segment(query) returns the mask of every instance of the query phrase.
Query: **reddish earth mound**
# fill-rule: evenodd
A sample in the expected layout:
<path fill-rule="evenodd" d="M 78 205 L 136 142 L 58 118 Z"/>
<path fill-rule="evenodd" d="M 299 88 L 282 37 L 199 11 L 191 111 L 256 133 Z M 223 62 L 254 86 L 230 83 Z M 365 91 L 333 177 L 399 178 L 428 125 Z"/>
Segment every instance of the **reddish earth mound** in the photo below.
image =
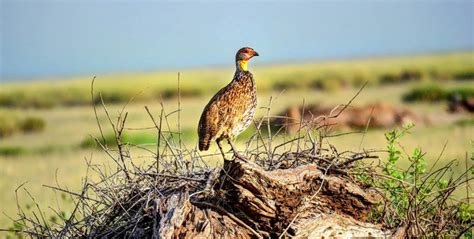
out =
<path fill-rule="evenodd" d="M 390 128 L 410 122 L 420 124 L 424 123 L 425 120 L 419 115 L 407 108 L 403 107 L 394 106 L 387 103 L 378 102 L 361 106 L 350 106 L 344 109 L 343 107 L 321 107 L 317 105 L 309 105 L 304 107 L 300 106 L 292 106 L 281 112 L 277 118 L 271 124 L 278 127 L 284 126 L 290 132 L 296 132 L 301 125 L 310 125 L 314 127 L 318 127 L 322 125 L 330 125 L 335 128 L 363 128 L 367 127 L 372 128 Z"/>

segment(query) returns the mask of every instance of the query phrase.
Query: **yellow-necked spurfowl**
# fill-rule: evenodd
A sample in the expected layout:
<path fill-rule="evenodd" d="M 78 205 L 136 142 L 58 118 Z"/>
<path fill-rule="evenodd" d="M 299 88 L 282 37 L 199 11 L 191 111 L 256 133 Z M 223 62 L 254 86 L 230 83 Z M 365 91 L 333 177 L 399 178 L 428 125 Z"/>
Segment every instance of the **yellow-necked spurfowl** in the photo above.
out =
<path fill-rule="evenodd" d="M 233 138 L 238 135 L 247 128 L 251 124 L 256 108 L 257 101 L 256 94 L 256 85 L 252 73 L 248 71 L 247 64 L 252 57 L 260 55 L 254 49 L 247 47 L 239 49 L 235 56 L 236 68 L 233 80 L 226 86 L 216 93 L 205 107 L 201 116 L 198 127 L 199 143 L 199 150 L 204 151 L 208 150 L 211 142 L 215 140 L 224 158 L 225 158 L 220 142 L 224 139 L 227 139 L 233 150 L 235 155 L 238 153 L 232 143 Z"/>

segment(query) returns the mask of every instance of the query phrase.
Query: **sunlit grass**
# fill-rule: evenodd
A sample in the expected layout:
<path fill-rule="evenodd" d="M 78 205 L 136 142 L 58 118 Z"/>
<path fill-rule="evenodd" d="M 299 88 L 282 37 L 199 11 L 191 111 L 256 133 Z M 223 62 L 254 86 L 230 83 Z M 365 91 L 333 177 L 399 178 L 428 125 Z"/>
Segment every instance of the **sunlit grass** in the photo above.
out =
<path fill-rule="evenodd" d="M 308 88 L 328 90 L 332 91 L 349 86 L 357 86 L 367 82 L 372 85 L 413 81 L 442 81 L 456 79 L 462 80 L 474 75 L 474 52 L 455 53 L 421 56 L 411 56 L 358 60 L 277 65 L 258 65 L 258 61 L 252 63 L 252 71 L 258 81 L 259 92 L 296 88 L 301 89 Z M 4 84 L 0 89 L 0 105 L 7 106 L 34 107 L 46 108 L 61 105 L 69 106 L 90 104 L 90 81 L 92 76 L 70 78 L 66 81 L 62 79 L 45 79 L 39 82 L 15 83 Z M 99 75 L 96 84 L 96 89 L 102 92 L 103 98 L 110 102 L 127 102 L 132 96 L 138 101 L 158 100 L 162 98 L 171 98 L 177 96 L 177 71 L 169 72 L 153 72 L 113 75 Z M 203 96 L 211 93 L 224 86 L 233 75 L 233 67 L 209 69 L 185 70 L 181 71 L 181 95 L 186 96 Z"/>

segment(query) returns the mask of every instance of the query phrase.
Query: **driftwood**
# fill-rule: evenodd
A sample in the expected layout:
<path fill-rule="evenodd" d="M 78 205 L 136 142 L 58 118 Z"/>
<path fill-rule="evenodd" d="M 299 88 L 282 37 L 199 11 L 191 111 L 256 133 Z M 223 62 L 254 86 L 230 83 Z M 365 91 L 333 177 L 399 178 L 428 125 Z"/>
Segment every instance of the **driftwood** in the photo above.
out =
<path fill-rule="evenodd" d="M 156 211 L 161 219 L 156 228 L 153 238 L 275 238 L 281 237 L 308 238 L 317 238 L 331 236 L 354 236 L 361 237 L 373 236 L 377 237 L 388 236 L 389 232 L 383 231 L 380 225 L 375 225 L 365 222 L 372 206 L 377 203 L 381 202 L 382 198 L 375 190 L 362 188 L 343 175 L 328 175 L 314 164 L 303 165 L 295 168 L 266 171 L 256 164 L 236 157 L 233 161 L 226 161 L 217 181 L 214 185 L 211 196 L 207 190 L 198 195 L 190 195 L 186 192 L 174 194 L 165 200 L 156 202 Z"/>

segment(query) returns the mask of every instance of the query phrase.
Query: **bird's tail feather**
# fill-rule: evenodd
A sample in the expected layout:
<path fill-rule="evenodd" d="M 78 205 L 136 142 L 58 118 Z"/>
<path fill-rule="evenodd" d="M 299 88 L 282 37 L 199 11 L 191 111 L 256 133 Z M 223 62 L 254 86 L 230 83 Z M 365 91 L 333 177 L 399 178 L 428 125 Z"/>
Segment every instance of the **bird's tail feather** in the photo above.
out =
<path fill-rule="evenodd" d="M 210 141 L 208 136 L 207 135 L 201 138 L 199 138 L 199 150 L 202 151 L 207 151 L 209 148 L 210 144 L 209 140 Z"/>

